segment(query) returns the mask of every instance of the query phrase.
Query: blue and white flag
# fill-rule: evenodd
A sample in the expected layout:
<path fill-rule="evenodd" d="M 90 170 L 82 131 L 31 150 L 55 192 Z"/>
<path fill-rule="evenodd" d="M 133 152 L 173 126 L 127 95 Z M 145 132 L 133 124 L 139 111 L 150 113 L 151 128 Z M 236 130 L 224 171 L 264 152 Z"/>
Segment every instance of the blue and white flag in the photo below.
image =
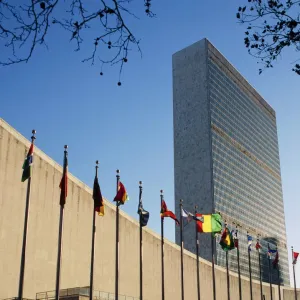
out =
<path fill-rule="evenodd" d="M 252 238 L 253 237 L 247 234 L 248 246 L 248 251 L 249 251 L 253 250 L 251 249 L 253 240 Z"/>
<path fill-rule="evenodd" d="M 277 249 L 271 249 L 268 243 L 268 250 L 267 254 L 269 259 L 271 259 L 272 255 L 277 252 Z"/>

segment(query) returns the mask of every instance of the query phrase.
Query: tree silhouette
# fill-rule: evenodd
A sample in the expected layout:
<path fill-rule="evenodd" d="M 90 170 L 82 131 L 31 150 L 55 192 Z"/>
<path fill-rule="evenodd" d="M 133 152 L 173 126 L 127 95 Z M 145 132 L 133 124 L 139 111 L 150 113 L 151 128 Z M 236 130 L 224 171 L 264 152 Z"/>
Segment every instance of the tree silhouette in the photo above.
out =
<path fill-rule="evenodd" d="M 248 5 L 243 7 L 239 7 L 236 16 L 239 21 L 243 24 L 247 23 L 248 25 L 244 40 L 245 45 L 248 49 L 248 52 L 255 57 L 258 58 L 265 68 L 272 68 L 273 64 L 286 48 L 291 47 L 298 51 L 300 50 L 300 1 L 286 0 L 287 1 L 269 0 L 248 0 Z M 300 64 L 294 61 L 293 71 L 300 75 Z M 264 69 L 259 69 L 260 74 Z"/>
<path fill-rule="evenodd" d="M 68 1 L 56 0 L 17 0 L 13 1 L 9 0 L 0 0 L 0 42 L 10 50 L 8 55 L 4 58 L 0 53 L 0 65 L 5 66 L 29 61 L 38 46 L 42 45 L 47 47 L 46 40 L 49 31 L 55 26 L 68 31 L 70 34 L 70 40 L 75 42 L 75 51 L 79 51 L 84 40 L 84 36 L 87 31 L 96 32 L 94 38 L 91 42 L 91 54 L 82 61 L 92 63 L 92 65 L 99 61 L 101 69 L 100 75 L 103 75 L 102 67 L 106 64 L 112 65 L 119 64 L 119 78 L 121 75 L 124 63 L 128 62 L 130 47 L 134 46 L 141 53 L 139 41 L 127 25 L 126 18 L 131 17 L 138 18 L 132 11 L 132 0 L 100 0 L 95 2 L 86 0 L 72 0 Z M 151 0 L 135 0 L 141 2 L 144 6 L 146 15 L 150 17 L 154 16 L 151 7 Z M 108 54 L 109 59 L 104 59 L 103 52 L 104 49 L 111 50 Z M 122 85 L 119 80 L 118 85 Z"/>

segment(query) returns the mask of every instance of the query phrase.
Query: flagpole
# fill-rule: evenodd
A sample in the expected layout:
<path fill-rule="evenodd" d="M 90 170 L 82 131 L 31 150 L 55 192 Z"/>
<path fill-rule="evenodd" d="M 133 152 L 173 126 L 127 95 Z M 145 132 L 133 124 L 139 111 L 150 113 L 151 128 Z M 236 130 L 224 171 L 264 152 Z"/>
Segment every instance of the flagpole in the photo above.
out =
<path fill-rule="evenodd" d="M 164 219 L 165 218 L 161 217 L 161 267 L 162 285 L 162 300 L 165 300 L 165 296 L 164 281 Z M 163 204 L 163 190 L 160 190 L 160 193 L 161 208 Z"/>
<path fill-rule="evenodd" d="M 242 300 L 242 295 L 241 280 L 240 263 L 239 247 L 238 232 L 238 225 L 236 225 L 236 232 L 235 232 L 237 243 L 237 258 L 238 268 L 238 272 L 239 288 L 239 300 Z"/>
<path fill-rule="evenodd" d="M 27 238 L 28 218 L 29 211 L 30 197 L 31 179 L 31 175 L 28 179 L 27 186 L 26 200 L 25 209 L 24 225 L 23 234 L 23 239 L 21 256 L 20 271 L 19 281 L 18 300 L 22 300 L 23 296 L 23 290 L 24 278 L 25 270 L 26 250 Z M 36 131 L 37 130 L 32 130 L 32 134 L 31 141 L 33 145 L 34 143 Z"/>
<path fill-rule="evenodd" d="M 142 228 L 142 213 L 141 210 L 139 214 L 140 230 L 140 296 L 139 300 L 143 300 L 143 243 L 142 239 L 143 235 Z M 140 203 L 139 207 L 141 207 L 142 199 L 142 181 L 139 181 L 139 203 Z"/>
<path fill-rule="evenodd" d="M 92 241 L 91 256 L 90 275 L 90 285 L 89 300 L 92 300 L 93 298 L 93 284 L 94 268 L 94 264 L 95 240 L 96 231 L 95 218 L 96 213 L 95 210 L 95 206 L 93 209 L 93 214 L 92 233 Z M 99 163 L 97 159 L 95 169 L 95 173 L 96 179 L 98 176 L 98 165 Z"/>
<path fill-rule="evenodd" d="M 183 222 L 182 211 L 183 201 L 184 200 L 180 199 L 180 205 L 179 203 L 180 209 L 180 233 L 181 251 L 181 299 L 184 300 L 184 280 L 183 263 L 183 247 L 184 249 L 183 240 Z"/>
<path fill-rule="evenodd" d="M 199 265 L 199 241 L 198 236 L 197 221 L 195 221 L 195 235 L 196 247 L 196 251 L 197 269 L 197 299 L 200 300 L 200 282 Z M 195 205 L 195 216 L 196 218 L 197 210 L 197 205 Z"/>
<path fill-rule="evenodd" d="M 248 258 L 249 268 L 249 272 L 250 288 L 250 299 L 252 300 L 253 298 L 252 283 L 252 277 L 251 262 L 251 247 L 250 249 L 248 244 Z M 247 236 L 249 234 L 248 230 L 247 232 Z"/>
<path fill-rule="evenodd" d="M 62 243 L 62 235 L 63 223 L 64 209 L 64 205 L 61 204 L 60 207 L 60 214 L 59 225 L 58 244 L 57 260 L 56 279 L 56 285 L 55 296 L 55 300 L 59 300 L 60 280 L 61 259 Z M 68 153 L 67 150 L 68 146 L 66 144 L 64 147 L 64 168 L 63 170 L 64 174 L 66 170 L 65 161 L 66 163 L 67 153 Z"/>
<path fill-rule="evenodd" d="M 278 286 L 279 300 L 281 300 L 281 296 L 280 283 L 280 274 L 279 265 L 279 261 L 277 265 L 278 279 Z"/>
<path fill-rule="evenodd" d="M 261 263 L 260 252 L 260 248 L 258 248 L 258 257 L 259 267 L 260 283 L 260 288 L 261 300 L 263 300 L 263 295 L 262 282 L 262 278 Z M 257 243 L 259 243 L 259 237 L 257 237 Z"/>
<path fill-rule="evenodd" d="M 213 288 L 213 299 L 216 300 L 216 294 L 215 277 L 215 270 L 214 253 L 214 238 L 215 237 L 211 236 L 211 241 L 212 257 L 212 272 Z"/>
<path fill-rule="evenodd" d="M 271 260 L 269 252 L 268 254 L 269 254 L 268 258 L 269 264 L 268 262 L 269 268 L 269 280 L 270 290 L 270 294 L 271 300 L 273 300 L 272 285 L 272 280 L 271 265 Z M 270 249 L 269 246 L 269 242 L 268 245 L 268 249 Z"/>
<path fill-rule="evenodd" d="M 226 266 L 227 282 L 227 300 L 230 300 L 230 281 L 229 270 L 228 255 L 228 249 L 226 252 Z M 225 228 L 227 228 L 227 223 L 225 220 Z"/>
<path fill-rule="evenodd" d="M 297 300 L 297 296 L 296 283 L 295 270 L 294 255 L 293 246 L 291 247 L 292 251 L 292 256 L 293 272 L 294 286 L 295 300 Z"/>
<path fill-rule="evenodd" d="M 119 277 L 119 203 L 120 202 L 116 201 L 116 246 L 115 269 L 115 300 L 118 300 L 119 287 L 118 283 Z M 118 190 L 120 178 L 119 172 L 120 174 L 120 170 L 116 170 L 117 175 L 116 176 L 116 190 L 118 194 Z"/>

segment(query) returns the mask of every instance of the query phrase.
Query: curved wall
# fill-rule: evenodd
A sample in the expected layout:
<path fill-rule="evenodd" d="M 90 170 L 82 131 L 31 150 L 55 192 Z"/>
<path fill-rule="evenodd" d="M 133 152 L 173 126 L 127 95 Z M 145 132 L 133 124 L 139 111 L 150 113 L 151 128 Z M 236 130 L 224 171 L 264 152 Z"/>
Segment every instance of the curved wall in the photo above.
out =
<path fill-rule="evenodd" d="M 27 245 L 26 265 L 24 287 L 24 298 L 35 298 L 35 293 L 54 290 L 55 282 L 59 212 L 59 184 L 62 172 L 61 166 L 47 156 L 36 147 L 33 171 Z M 0 298 L 7 298 L 17 296 L 25 203 L 26 183 L 21 183 L 21 167 L 28 150 L 30 142 L 22 136 L 0 118 L 0 276 L 1 280 L 0 291 Z M 66 288 L 89 285 L 89 275 L 91 232 L 91 216 L 93 208 L 92 190 L 69 173 L 69 183 L 67 203 L 65 208 L 61 282 L 61 288 Z M 114 293 L 114 282 L 115 208 L 110 202 L 106 201 L 106 216 L 102 218 L 97 218 L 97 231 L 95 265 L 94 286 L 96 290 Z M 138 263 L 139 255 L 139 228 L 137 222 L 125 214 L 121 212 L 120 223 L 120 281 L 119 288 L 120 294 L 139 297 L 139 267 Z M 144 300 L 154 300 L 161 299 L 160 246 L 160 236 L 147 228 L 144 231 Z M 165 277 L 166 299 L 180 300 L 180 247 L 166 240 L 165 245 Z M 185 278 L 185 300 L 196 299 L 196 256 L 185 250 L 184 260 Z M 211 264 L 200 258 L 201 299 L 212 300 Z M 226 288 L 226 273 L 224 269 L 216 266 L 216 287 L 218 300 L 227 299 Z M 238 282 L 236 274 L 231 273 L 230 279 L 231 289 L 231 300 L 238 299 Z M 246 277 L 242 280 L 243 300 L 250 300 L 249 283 Z M 282 294 L 284 300 L 294 299 L 293 289 L 285 288 Z M 254 299 L 259 299 L 259 285 L 256 281 L 253 285 Z M 269 284 L 264 284 L 264 295 L 269 299 Z M 277 286 L 273 287 L 274 300 L 278 299 Z"/>

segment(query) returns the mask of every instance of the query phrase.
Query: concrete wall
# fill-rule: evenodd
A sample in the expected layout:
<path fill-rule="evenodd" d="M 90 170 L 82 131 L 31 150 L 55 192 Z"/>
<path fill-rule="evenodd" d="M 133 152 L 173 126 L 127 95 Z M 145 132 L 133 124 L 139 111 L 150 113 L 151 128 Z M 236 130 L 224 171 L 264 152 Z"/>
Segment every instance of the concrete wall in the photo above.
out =
<path fill-rule="evenodd" d="M 36 148 L 33 172 L 29 223 L 24 297 L 34 298 L 36 293 L 55 289 L 55 281 L 59 208 L 59 184 L 63 168 Z M 21 183 L 21 167 L 30 143 L 0 118 L 0 299 L 17 296 L 24 214 L 26 183 Z M 90 188 L 69 174 L 69 193 L 65 210 L 61 283 L 61 288 L 66 288 L 89 285 L 89 274 L 92 212 L 93 206 Z M 104 218 L 97 217 L 97 228 L 95 274 L 95 289 L 114 293 L 114 269 L 115 213 L 114 206 L 106 201 L 106 214 Z M 138 251 L 139 231 L 137 222 L 121 212 L 120 223 L 120 294 L 139 297 Z M 160 247 L 160 240 L 158 235 L 146 228 L 144 232 L 144 300 L 154 300 L 161 299 Z M 166 299 L 180 300 L 180 248 L 173 243 L 166 241 L 165 248 L 165 273 Z M 196 299 L 196 265 L 195 256 L 186 251 L 184 257 L 185 279 L 185 295 L 187 300 Z M 201 287 L 201 299 L 212 300 L 211 267 L 209 262 L 201 259 L 200 269 Z M 226 299 L 226 273 L 222 268 L 216 267 L 217 300 Z M 238 283 L 236 274 L 231 274 L 231 299 L 238 299 Z M 243 283 L 243 300 L 249 299 L 249 282 L 244 278 Z M 293 290 L 284 290 L 284 299 L 293 299 Z M 258 299 L 259 291 L 259 286 L 256 282 L 254 286 L 254 299 Z M 269 299 L 269 287 L 264 285 L 265 299 Z M 278 298 L 274 287 L 274 300 Z"/>

